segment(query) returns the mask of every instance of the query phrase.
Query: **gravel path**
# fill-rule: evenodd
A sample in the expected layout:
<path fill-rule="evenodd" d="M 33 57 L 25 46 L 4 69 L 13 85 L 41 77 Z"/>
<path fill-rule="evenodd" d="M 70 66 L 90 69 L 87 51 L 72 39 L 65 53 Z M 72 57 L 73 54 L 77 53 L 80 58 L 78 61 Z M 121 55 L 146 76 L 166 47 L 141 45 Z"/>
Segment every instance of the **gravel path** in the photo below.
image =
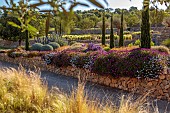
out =
<path fill-rule="evenodd" d="M 123 95 L 131 95 L 128 92 L 117 89 L 104 86 L 96 84 L 89 82 L 87 82 L 85 87 L 85 91 L 87 92 L 89 99 L 94 98 L 94 97 L 101 102 L 103 103 L 101 104 L 105 104 L 105 102 L 111 101 L 117 105 L 119 104 L 119 100 L 122 94 Z M 41 71 L 41 77 L 47 81 L 48 83 L 48 87 L 51 88 L 52 86 L 56 86 L 57 87 L 63 92 L 69 94 L 72 90 L 72 89 L 77 87 L 78 81 L 77 79 L 71 77 L 60 75 L 46 71 Z M 148 99 L 149 101 L 153 101 L 153 106 L 155 106 L 156 102 L 160 113 L 170 113 L 170 104 L 169 106 L 167 101 L 157 100 L 159 101 L 157 101 L 153 99 Z M 12 67 L 16 68 L 19 66 L 17 65 L 6 62 L 4 62 L 0 61 L 0 68 L 7 67 Z M 135 99 L 135 98 L 140 95 L 134 94 L 133 98 Z M 167 111 L 165 112 L 166 107 L 167 107 Z"/>

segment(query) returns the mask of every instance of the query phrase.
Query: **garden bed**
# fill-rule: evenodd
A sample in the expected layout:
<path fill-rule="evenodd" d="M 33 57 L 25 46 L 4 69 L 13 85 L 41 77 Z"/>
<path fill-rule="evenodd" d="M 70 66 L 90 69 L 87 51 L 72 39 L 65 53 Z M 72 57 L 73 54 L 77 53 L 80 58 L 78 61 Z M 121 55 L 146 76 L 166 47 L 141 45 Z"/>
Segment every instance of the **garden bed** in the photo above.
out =
<path fill-rule="evenodd" d="M 154 79 L 147 78 L 143 79 L 140 79 L 128 77 L 113 77 L 109 75 L 102 76 L 98 74 L 92 73 L 88 70 L 80 68 L 71 67 L 71 66 L 66 67 L 62 67 L 58 68 L 52 65 L 45 65 L 47 64 L 43 61 L 42 61 L 40 57 L 28 58 L 11 58 L 6 55 L 8 54 L 0 54 L 0 59 L 1 61 L 5 61 L 16 64 L 20 64 L 19 63 L 26 67 L 30 68 L 37 67 L 41 69 L 42 70 L 53 72 L 55 73 L 82 79 L 96 83 L 109 86 L 114 88 L 118 88 L 124 90 L 136 93 L 143 94 L 149 93 L 149 96 L 151 96 L 158 99 L 165 99 L 169 101 L 170 101 L 170 72 L 167 70 L 163 71 L 165 72 L 158 77 L 160 78 Z"/>

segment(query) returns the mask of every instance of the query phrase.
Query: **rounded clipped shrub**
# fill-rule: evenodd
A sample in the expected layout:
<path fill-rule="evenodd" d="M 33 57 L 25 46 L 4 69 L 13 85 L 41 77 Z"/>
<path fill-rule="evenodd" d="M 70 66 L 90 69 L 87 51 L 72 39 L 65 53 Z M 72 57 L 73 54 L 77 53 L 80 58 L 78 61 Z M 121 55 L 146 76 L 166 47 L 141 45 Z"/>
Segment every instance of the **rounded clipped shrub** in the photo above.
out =
<path fill-rule="evenodd" d="M 85 44 L 81 43 L 76 43 L 72 45 L 71 46 L 69 49 L 71 50 L 78 51 L 85 51 L 87 48 Z"/>
<path fill-rule="evenodd" d="M 43 45 L 41 48 L 41 51 L 53 51 L 53 47 L 51 45 L 45 44 L 47 45 Z"/>
<path fill-rule="evenodd" d="M 152 48 L 159 51 L 160 52 L 164 52 L 168 54 L 170 53 L 169 48 L 168 48 L 165 46 L 153 46 Z"/>
<path fill-rule="evenodd" d="M 133 43 L 131 43 L 127 45 L 129 46 L 127 47 L 132 47 L 133 45 Z"/>
<path fill-rule="evenodd" d="M 107 51 L 111 50 L 110 47 L 104 47 L 104 50 Z"/>
<path fill-rule="evenodd" d="M 135 41 L 134 45 L 136 46 L 140 45 L 139 46 L 141 45 L 141 41 L 139 39 Z M 151 46 L 154 46 L 155 45 L 153 41 L 151 41 Z"/>
<path fill-rule="evenodd" d="M 40 43 L 36 43 L 31 46 L 31 50 L 36 51 L 40 51 L 42 46 L 44 45 Z"/>
<path fill-rule="evenodd" d="M 54 48 L 52 49 L 56 49 L 60 47 L 61 46 L 57 43 L 55 42 L 51 42 L 47 45 L 50 45 Z"/>
<path fill-rule="evenodd" d="M 169 38 L 165 40 L 164 40 L 162 44 L 170 48 L 170 38 Z"/>
<path fill-rule="evenodd" d="M 134 45 L 137 45 L 135 46 L 139 45 L 139 47 L 141 43 L 139 39 L 135 41 Z"/>

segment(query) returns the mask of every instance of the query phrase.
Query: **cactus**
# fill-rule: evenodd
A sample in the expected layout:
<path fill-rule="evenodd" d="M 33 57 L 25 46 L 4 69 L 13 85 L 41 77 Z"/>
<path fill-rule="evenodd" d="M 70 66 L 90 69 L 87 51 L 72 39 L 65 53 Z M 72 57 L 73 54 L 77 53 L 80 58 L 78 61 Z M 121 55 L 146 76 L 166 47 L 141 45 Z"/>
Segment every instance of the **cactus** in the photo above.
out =
<path fill-rule="evenodd" d="M 120 33 L 119 43 L 119 47 L 122 47 L 124 42 L 123 33 L 123 10 L 122 8 L 121 20 Z"/>
<path fill-rule="evenodd" d="M 114 48 L 114 40 L 113 27 L 113 15 L 111 15 L 111 26 L 110 39 L 110 48 Z"/>
<path fill-rule="evenodd" d="M 151 48 L 151 44 L 150 29 L 149 14 L 149 2 L 151 1 L 147 0 L 144 0 L 143 5 L 142 17 L 141 32 L 141 48 Z"/>
<path fill-rule="evenodd" d="M 102 29 L 102 45 L 105 45 L 105 28 L 106 30 L 105 25 L 105 11 L 103 11 L 103 17 L 102 22 L 103 20 Z"/>

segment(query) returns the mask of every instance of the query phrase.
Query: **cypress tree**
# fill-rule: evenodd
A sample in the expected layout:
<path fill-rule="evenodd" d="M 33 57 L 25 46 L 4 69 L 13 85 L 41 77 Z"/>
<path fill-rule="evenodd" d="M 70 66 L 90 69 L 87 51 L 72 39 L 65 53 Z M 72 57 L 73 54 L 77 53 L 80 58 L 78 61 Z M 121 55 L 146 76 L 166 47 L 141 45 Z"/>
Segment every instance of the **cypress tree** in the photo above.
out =
<path fill-rule="evenodd" d="M 121 21 L 120 32 L 119 45 L 119 47 L 121 47 L 125 44 L 122 43 L 124 43 L 123 34 L 123 8 L 122 10 L 121 17 Z"/>
<path fill-rule="evenodd" d="M 149 2 L 151 1 L 147 0 L 144 0 L 143 5 L 142 17 L 141 32 L 141 48 L 151 48 L 151 44 L 150 29 L 149 14 Z"/>
<path fill-rule="evenodd" d="M 110 35 L 110 48 L 114 48 L 114 40 L 113 27 L 113 15 L 111 15 L 111 26 L 110 30 L 111 28 Z"/>
<path fill-rule="evenodd" d="M 106 30 L 105 25 L 105 11 L 103 11 L 103 16 L 102 23 L 103 21 L 102 28 L 102 45 L 105 45 L 105 28 Z"/>

